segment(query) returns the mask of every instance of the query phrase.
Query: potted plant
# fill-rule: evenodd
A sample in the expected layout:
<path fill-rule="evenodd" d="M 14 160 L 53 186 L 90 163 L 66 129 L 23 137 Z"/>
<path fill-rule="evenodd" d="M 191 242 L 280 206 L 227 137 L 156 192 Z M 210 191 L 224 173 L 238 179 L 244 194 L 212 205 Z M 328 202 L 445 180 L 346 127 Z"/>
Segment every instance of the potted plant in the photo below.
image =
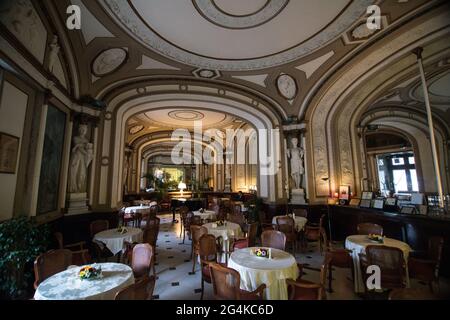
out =
<path fill-rule="evenodd" d="M 27 299 L 28 289 L 34 280 L 32 264 L 38 255 L 46 251 L 49 243 L 49 230 L 48 225 L 36 225 L 32 220 L 27 217 L 19 217 L 0 223 L 0 296 L 9 299 Z"/>

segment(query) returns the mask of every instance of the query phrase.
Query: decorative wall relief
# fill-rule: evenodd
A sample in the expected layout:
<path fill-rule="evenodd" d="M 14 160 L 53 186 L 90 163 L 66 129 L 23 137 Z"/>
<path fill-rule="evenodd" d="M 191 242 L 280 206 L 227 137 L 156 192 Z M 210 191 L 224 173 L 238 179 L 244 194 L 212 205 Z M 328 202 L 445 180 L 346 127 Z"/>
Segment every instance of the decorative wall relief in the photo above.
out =
<path fill-rule="evenodd" d="M 120 68 L 127 60 L 128 54 L 126 50 L 122 48 L 112 48 L 101 52 L 94 60 L 92 64 L 92 72 L 94 75 L 99 77 L 104 76 L 113 72 Z"/>
<path fill-rule="evenodd" d="M 0 3 L 0 22 L 24 45 L 26 49 L 43 64 L 47 40 L 47 32 L 44 26 L 31 1 L 29 0 L 2 0 Z"/>
<path fill-rule="evenodd" d="M 41 166 L 39 185 L 37 209 L 37 214 L 42 214 L 58 210 L 58 202 L 60 183 L 60 177 L 65 135 L 66 114 L 55 107 L 51 105 L 48 106 L 43 151 Z"/>
<path fill-rule="evenodd" d="M 298 89 L 297 84 L 294 78 L 291 76 L 287 74 L 281 74 L 277 79 L 277 88 L 280 94 L 281 95 L 285 98 L 289 100 L 291 100 L 295 98 L 297 94 Z"/>

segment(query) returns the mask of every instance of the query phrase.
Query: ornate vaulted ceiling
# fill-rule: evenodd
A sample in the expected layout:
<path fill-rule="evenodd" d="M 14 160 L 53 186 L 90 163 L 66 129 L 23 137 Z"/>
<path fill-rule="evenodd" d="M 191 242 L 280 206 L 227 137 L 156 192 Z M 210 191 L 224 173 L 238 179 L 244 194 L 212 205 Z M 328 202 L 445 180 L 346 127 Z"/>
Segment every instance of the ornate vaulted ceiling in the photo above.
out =
<path fill-rule="evenodd" d="M 57 34 L 62 49 L 60 62 L 55 67 L 56 82 L 66 89 L 74 101 L 87 97 L 108 102 L 109 97 L 124 88 L 135 88 L 137 96 L 147 80 L 156 83 L 199 84 L 216 88 L 237 88 L 273 101 L 278 110 L 274 110 L 282 120 L 303 119 L 310 103 L 330 79 L 351 68 L 356 59 L 367 55 L 386 38 L 401 31 L 404 26 L 411 25 L 431 11 L 443 8 L 445 1 L 441 0 L 269 0 L 82 0 L 44 0 L 35 4 L 36 12 L 49 31 Z M 448 116 L 448 98 L 446 90 L 450 78 L 445 65 L 430 65 L 434 74 L 429 87 L 435 109 Z M 172 117 L 168 123 L 168 111 L 161 115 L 151 114 L 152 121 L 142 122 L 149 117 L 143 114 L 130 120 L 129 126 L 142 125 L 148 128 L 159 126 L 169 127 L 179 124 Z M 67 16 L 66 8 L 72 4 L 81 7 L 81 30 L 68 30 L 64 27 Z M 376 3 L 381 9 L 381 30 L 367 29 L 366 22 L 368 18 L 367 7 Z M 410 100 L 420 102 L 421 94 L 416 81 L 407 94 Z M 17 2 L 11 10 L 27 10 L 26 0 Z M 40 59 L 43 53 L 37 51 L 34 55 Z M 233 115 L 226 115 L 225 124 Z"/>

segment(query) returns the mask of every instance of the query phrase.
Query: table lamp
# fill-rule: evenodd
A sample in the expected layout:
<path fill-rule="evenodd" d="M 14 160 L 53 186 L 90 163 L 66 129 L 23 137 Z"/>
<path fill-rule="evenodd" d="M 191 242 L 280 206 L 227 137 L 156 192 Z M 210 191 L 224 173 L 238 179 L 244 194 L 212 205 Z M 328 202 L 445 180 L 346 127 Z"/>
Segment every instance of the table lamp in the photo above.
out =
<path fill-rule="evenodd" d="M 181 192 L 181 196 L 183 196 L 183 190 L 187 188 L 186 184 L 184 182 L 180 182 L 178 186 L 178 188 L 179 188 Z"/>

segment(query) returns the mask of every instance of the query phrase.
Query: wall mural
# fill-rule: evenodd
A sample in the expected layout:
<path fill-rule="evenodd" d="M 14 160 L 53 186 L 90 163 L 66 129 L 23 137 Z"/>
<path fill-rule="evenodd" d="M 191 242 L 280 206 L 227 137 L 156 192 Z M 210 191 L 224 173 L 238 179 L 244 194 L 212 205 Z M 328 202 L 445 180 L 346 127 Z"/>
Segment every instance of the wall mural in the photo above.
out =
<path fill-rule="evenodd" d="M 48 107 L 45 132 L 44 144 L 41 168 L 40 176 L 38 197 L 37 214 L 47 213 L 58 209 L 58 201 L 60 181 L 60 175 L 64 143 L 65 132 L 66 114 L 50 104 Z"/>

